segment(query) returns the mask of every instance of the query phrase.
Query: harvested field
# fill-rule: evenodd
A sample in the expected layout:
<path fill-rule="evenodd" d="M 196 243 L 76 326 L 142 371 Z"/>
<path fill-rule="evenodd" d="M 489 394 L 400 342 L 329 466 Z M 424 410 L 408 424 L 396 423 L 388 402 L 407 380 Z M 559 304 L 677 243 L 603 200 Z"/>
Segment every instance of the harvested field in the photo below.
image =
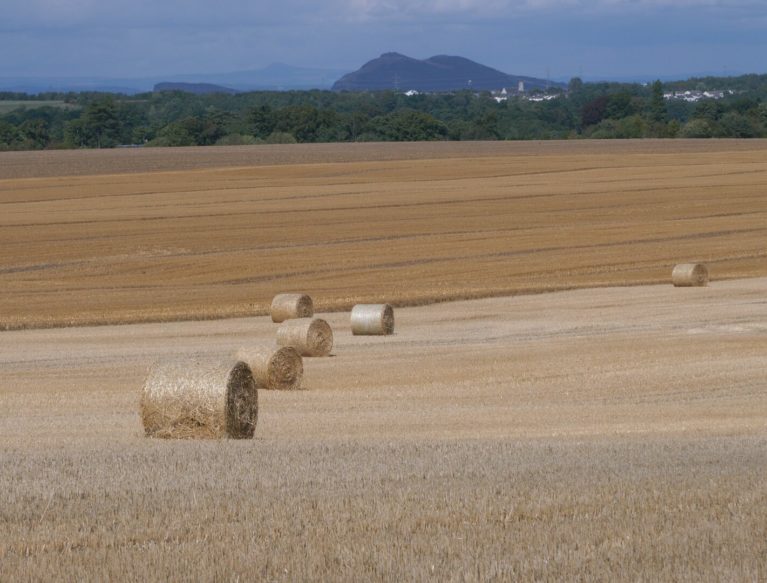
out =
<path fill-rule="evenodd" d="M 0 581 L 33 580 L 367 580 L 764 581 L 767 577 L 767 149 L 764 141 L 647 141 L 498 144 L 381 144 L 0 154 L 0 329 L 0 362 Z M 260 391 L 254 440 L 182 441 L 145 438 L 139 413 L 142 386 L 153 361 L 230 358 L 241 346 L 274 345 L 276 326 L 267 314 L 275 292 L 305 290 L 334 331 L 333 357 L 304 360 L 303 391 Z M 349 313 L 322 313 L 363 302 L 396 304 L 395 335 L 352 336 Z M 670 281 L 674 264 L 699 261 L 711 270 L 709 287 L 674 288 Z"/>
<path fill-rule="evenodd" d="M 712 281 L 767 275 L 767 142 L 763 141 L 670 141 L 465 144 L 366 144 L 82 152 L 2 153 L 0 162 L 0 329 L 233 317 L 267 313 L 272 296 L 280 290 L 302 290 L 314 297 L 317 311 L 348 309 L 354 304 L 388 302 L 397 306 L 573 288 L 669 282 L 673 264 L 698 260 L 709 265 Z"/>
<path fill-rule="evenodd" d="M 275 326 L 268 316 L 244 319 L 4 332 L 0 346 L 0 580 L 250 580 L 435 580 L 762 581 L 767 573 L 767 297 L 767 278 L 712 282 L 708 288 L 674 288 L 669 285 L 590 289 L 398 309 L 395 336 L 353 337 L 347 313 L 324 316 L 337 332 L 334 358 L 305 360 L 305 391 L 260 391 L 259 420 L 254 441 L 172 442 L 144 438 L 137 407 L 147 368 L 155 358 L 227 355 L 241 345 L 272 342 Z"/>

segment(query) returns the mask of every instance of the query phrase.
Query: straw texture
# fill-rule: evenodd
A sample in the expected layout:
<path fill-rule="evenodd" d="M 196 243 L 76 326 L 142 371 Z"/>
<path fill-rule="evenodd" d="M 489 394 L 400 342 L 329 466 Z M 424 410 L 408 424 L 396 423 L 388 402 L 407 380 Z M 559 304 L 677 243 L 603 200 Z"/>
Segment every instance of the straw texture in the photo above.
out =
<path fill-rule="evenodd" d="M 351 314 L 351 327 L 353 335 L 389 335 L 394 333 L 394 314 L 392 306 L 388 304 L 358 304 L 353 307 Z"/>
<path fill-rule="evenodd" d="M 291 390 L 300 388 L 303 377 L 303 361 L 301 356 L 295 348 L 288 346 L 276 348 L 272 346 L 252 346 L 245 348 L 241 348 L 238 353 L 238 359 L 247 363 L 250 367 L 257 384 L 261 388 L 276 390 Z"/>
<path fill-rule="evenodd" d="M 317 318 L 303 319 L 289 320 L 281 324 L 277 331 L 277 344 L 281 346 L 292 346 L 303 356 L 327 356 L 331 352 L 333 345 L 333 333 L 329 324 L 324 320 Z"/>
<path fill-rule="evenodd" d="M 235 360 L 183 359 L 158 364 L 153 367 L 144 384 L 140 407 L 140 413 L 146 435 L 163 438 L 251 438 L 254 434 L 258 413 L 258 398 L 256 384 L 250 368 L 245 362 Z"/>
<path fill-rule="evenodd" d="M 312 299 L 309 295 L 296 293 L 277 294 L 273 299 L 271 305 L 271 317 L 273 322 L 280 323 L 288 319 L 312 317 L 314 313 Z"/>
<path fill-rule="evenodd" d="M 672 282 L 675 287 L 692 287 L 707 286 L 709 279 L 708 268 L 704 264 L 696 263 L 690 263 L 688 264 L 679 264 L 675 266 L 672 272 Z"/>

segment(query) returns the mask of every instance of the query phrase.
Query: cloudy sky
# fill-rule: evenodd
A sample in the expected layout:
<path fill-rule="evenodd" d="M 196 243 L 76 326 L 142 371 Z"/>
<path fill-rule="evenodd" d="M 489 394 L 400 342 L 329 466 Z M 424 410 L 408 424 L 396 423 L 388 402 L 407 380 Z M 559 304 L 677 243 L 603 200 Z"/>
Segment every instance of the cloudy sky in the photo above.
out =
<path fill-rule="evenodd" d="M 420 59 L 439 54 L 462 55 L 511 73 L 553 78 L 659 76 L 708 72 L 716 73 L 767 72 L 767 0 L 319 0 L 314 2 L 281 0 L 0 0 L 0 76 L 85 76 L 134 77 L 204 72 L 211 73 L 260 68 L 275 62 L 312 67 L 352 70 L 383 52 L 397 51 Z"/>

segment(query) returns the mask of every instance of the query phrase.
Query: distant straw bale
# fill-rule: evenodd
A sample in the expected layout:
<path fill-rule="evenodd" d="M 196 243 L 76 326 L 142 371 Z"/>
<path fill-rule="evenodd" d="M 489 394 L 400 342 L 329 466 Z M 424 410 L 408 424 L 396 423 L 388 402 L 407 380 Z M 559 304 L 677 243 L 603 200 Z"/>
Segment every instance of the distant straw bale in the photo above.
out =
<path fill-rule="evenodd" d="M 164 362 L 154 366 L 146 379 L 140 404 L 140 413 L 147 436 L 165 438 L 252 438 L 257 424 L 258 409 L 257 386 L 249 366 L 245 362 L 234 360 L 182 359 L 177 361 Z"/>
<path fill-rule="evenodd" d="M 358 304 L 353 307 L 351 314 L 351 327 L 353 335 L 389 335 L 394 333 L 394 314 L 392 306 L 388 304 Z"/>
<path fill-rule="evenodd" d="M 707 267 L 703 264 L 697 263 L 690 263 L 688 264 L 679 264 L 674 267 L 672 274 L 672 282 L 675 287 L 690 287 L 707 286 L 709 279 L 709 275 Z"/>
<path fill-rule="evenodd" d="M 288 319 L 301 318 L 310 318 L 314 315 L 312 298 L 308 295 L 295 293 L 285 293 L 276 295 L 273 299 L 271 305 L 271 317 L 273 322 L 280 323 Z"/>
<path fill-rule="evenodd" d="M 295 348 L 288 346 L 276 348 L 272 346 L 251 346 L 238 350 L 238 359 L 247 363 L 250 367 L 258 386 L 266 389 L 283 390 L 299 389 L 303 378 L 303 364 L 302 357 Z"/>
<path fill-rule="evenodd" d="M 318 318 L 289 320 L 281 324 L 277 331 L 277 344 L 281 346 L 292 346 L 303 356 L 327 356 L 331 352 L 333 345 L 333 333 L 329 324 L 324 320 Z"/>

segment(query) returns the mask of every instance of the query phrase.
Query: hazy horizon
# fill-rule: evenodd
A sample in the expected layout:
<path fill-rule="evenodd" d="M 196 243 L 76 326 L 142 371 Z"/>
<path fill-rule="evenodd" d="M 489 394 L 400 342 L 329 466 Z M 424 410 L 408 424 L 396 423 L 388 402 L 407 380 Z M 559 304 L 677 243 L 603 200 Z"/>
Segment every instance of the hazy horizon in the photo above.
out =
<path fill-rule="evenodd" d="M 254 4 L 241 0 L 222 0 L 213 6 L 202 0 L 6 0 L 0 25 L 0 77 L 84 77 L 133 78 L 194 74 L 214 74 L 263 68 L 276 62 L 302 67 L 352 71 L 384 52 L 395 51 L 420 59 L 437 54 L 460 55 L 508 73 L 556 79 L 580 76 L 587 78 L 632 78 L 685 76 L 702 72 L 718 75 L 767 72 L 762 56 L 767 53 L 767 7 L 750 0 L 597 0 L 591 3 L 580 0 L 425 0 L 410 2 L 399 0 L 332 0 L 307 6 L 294 0 Z"/>

